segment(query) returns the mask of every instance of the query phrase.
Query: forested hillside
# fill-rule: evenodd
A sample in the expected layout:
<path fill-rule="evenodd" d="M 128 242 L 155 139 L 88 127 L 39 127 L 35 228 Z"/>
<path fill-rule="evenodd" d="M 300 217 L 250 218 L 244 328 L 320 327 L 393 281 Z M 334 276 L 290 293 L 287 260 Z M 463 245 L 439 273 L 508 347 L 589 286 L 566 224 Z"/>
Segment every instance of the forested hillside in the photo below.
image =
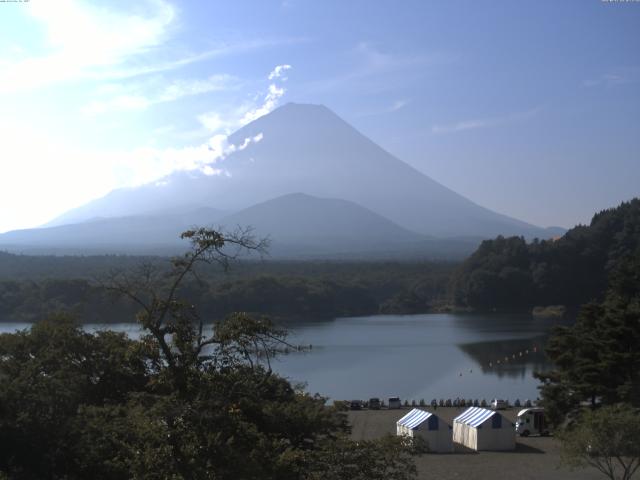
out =
<path fill-rule="evenodd" d="M 422 262 L 411 263 L 393 262 L 312 262 L 243 261 L 234 264 L 227 274 L 204 264 L 198 279 L 183 283 L 180 295 L 197 305 L 208 320 L 219 319 L 234 311 L 259 312 L 273 317 L 296 319 L 372 314 L 381 312 L 396 313 L 428 312 L 434 304 L 445 303 L 447 286 L 454 264 Z M 159 276 L 168 274 L 169 261 L 161 257 L 95 256 L 83 257 L 37 257 L 13 255 L 0 252 L 0 321 L 37 321 L 53 311 L 68 312 L 87 323 L 133 322 L 137 309 L 132 302 L 112 296 L 103 286 L 114 272 L 131 272 L 143 265 L 151 266 Z"/>
<path fill-rule="evenodd" d="M 576 226 L 559 239 L 527 243 L 522 237 L 498 238 L 483 242 L 475 253 L 460 266 L 453 275 L 451 286 L 453 301 L 458 305 L 481 309 L 527 309 L 539 305 L 558 305 L 577 306 L 592 300 L 601 300 L 607 287 L 610 272 L 640 250 L 640 199 L 636 198 L 615 208 L 604 210 L 596 214 L 588 226 Z"/>

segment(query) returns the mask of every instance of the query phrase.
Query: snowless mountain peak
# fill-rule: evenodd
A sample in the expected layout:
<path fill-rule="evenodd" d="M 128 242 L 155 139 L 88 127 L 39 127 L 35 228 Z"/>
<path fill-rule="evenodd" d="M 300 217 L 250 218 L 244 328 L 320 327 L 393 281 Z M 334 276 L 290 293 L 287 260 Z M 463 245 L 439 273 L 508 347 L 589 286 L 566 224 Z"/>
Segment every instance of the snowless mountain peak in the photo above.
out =
<path fill-rule="evenodd" d="M 78 222 L 93 217 L 120 217 L 196 205 L 237 212 L 262 202 L 295 192 L 321 198 L 339 199 L 353 203 L 387 219 L 403 229 L 424 235 L 443 237 L 464 236 L 491 237 L 498 235 L 548 236 L 543 229 L 489 210 L 458 194 L 390 154 L 323 105 L 288 103 L 244 126 L 227 139 L 233 147 L 220 164 L 229 175 L 213 175 L 176 173 L 161 181 L 131 189 L 116 190 L 104 197 L 67 213 L 53 223 L 58 224 Z"/>

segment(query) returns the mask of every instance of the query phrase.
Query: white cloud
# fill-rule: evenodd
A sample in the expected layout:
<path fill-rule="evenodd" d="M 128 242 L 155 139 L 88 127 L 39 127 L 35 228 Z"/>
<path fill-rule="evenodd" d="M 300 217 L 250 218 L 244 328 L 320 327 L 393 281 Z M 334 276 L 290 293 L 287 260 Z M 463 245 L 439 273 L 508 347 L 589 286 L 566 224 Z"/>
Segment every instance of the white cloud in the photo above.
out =
<path fill-rule="evenodd" d="M 323 92 L 337 89 L 341 90 L 350 89 L 371 94 L 392 90 L 397 90 L 406 84 L 418 81 L 429 71 L 429 67 L 451 62 L 455 58 L 451 55 L 438 52 L 428 54 L 416 54 L 404 52 L 386 52 L 367 42 L 360 42 L 353 48 L 343 53 L 342 62 L 349 66 L 345 71 L 334 76 L 317 79 L 308 83 L 305 87 L 308 92 Z"/>
<path fill-rule="evenodd" d="M 204 51 L 196 53 L 188 54 L 176 59 L 165 61 L 158 61 L 149 63 L 132 65 L 126 65 L 119 68 L 113 68 L 106 72 L 101 72 L 101 77 L 106 78 L 119 79 L 126 78 L 178 69 L 191 64 L 218 57 L 240 54 L 254 50 L 305 41 L 305 39 L 297 38 L 284 38 L 282 39 L 257 39 L 231 43 L 226 42 Z"/>
<path fill-rule="evenodd" d="M 607 73 L 595 78 L 584 80 L 581 84 L 586 87 L 594 87 L 603 86 L 609 88 L 621 85 L 637 82 L 640 78 L 640 67 L 627 67 L 625 68 L 621 68 L 613 72 Z"/>
<path fill-rule="evenodd" d="M 129 172 L 127 178 L 136 178 L 135 184 L 147 183 L 177 170 L 191 171 L 197 170 L 209 175 L 223 175 L 231 176 L 230 172 L 224 169 L 214 168 L 215 164 L 234 152 L 244 150 L 254 143 L 260 142 L 264 137 L 262 133 L 246 138 L 239 144 L 233 144 L 229 142 L 229 134 L 234 130 L 243 126 L 260 117 L 269 113 L 277 106 L 280 99 L 285 93 L 285 89 L 271 82 L 261 104 L 257 105 L 248 105 L 234 110 L 226 115 L 216 112 L 207 112 L 196 117 L 205 130 L 196 133 L 201 134 L 215 134 L 205 143 L 196 147 L 189 147 L 178 149 L 159 149 L 150 147 L 136 150 L 122 157 L 121 165 L 135 164 L 137 172 Z"/>
<path fill-rule="evenodd" d="M 268 88 L 268 92 L 264 98 L 263 104 L 245 113 L 240 122 L 241 125 L 245 125 L 271 112 L 278 104 L 280 98 L 284 95 L 286 91 L 285 89 L 274 84 L 270 84 Z"/>
<path fill-rule="evenodd" d="M 410 102 L 409 100 L 401 99 L 393 102 L 392 104 L 382 108 L 374 109 L 362 112 L 355 115 L 357 117 L 366 117 L 387 114 L 396 112 L 407 106 Z"/>
<path fill-rule="evenodd" d="M 162 0 L 151 0 L 141 5 L 147 7 L 143 15 L 121 13 L 72 0 L 36 1 L 25 4 L 25 9 L 42 28 L 46 36 L 46 42 L 39 53 L 19 60 L 4 61 L 0 74 L 1 93 L 31 89 L 66 80 L 72 80 L 102 73 L 113 66 L 121 65 L 131 58 L 147 53 L 151 48 L 160 44 L 165 40 L 168 30 L 176 15 L 172 6 Z"/>
<path fill-rule="evenodd" d="M 239 144 L 230 143 L 227 135 L 220 134 L 212 136 L 207 142 L 199 145 L 180 148 L 163 148 L 145 147 L 126 152 L 115 152 L 104 154 L 104 160 L 117 164 L 118 168 L 126 170 L 127 186 L 133 186 L 148 183 L 177 171 L 199 171 L 209 175 L 231 175 L 227 170 L 214 167 L 217 163 L 236 151 L 241 151 L 247 148 L 250 144 L 259 142 L 264 138 L 262 134 L 246 138 Z"/>
<path fill-rule="evenodd" d="M 69 81 L 121 79 L 176 69 L 216 57 L 242 53 L 262 48 L 307 41 L 303 38 L 254 39 L 237 42 L 221 42 L 205 51 L 185 53 L 183 49 L 167 43 L 178 27 L 176 9 L 165 0 L 143 0 L 135 3 L 132 11 L 120 11 L 78 0 L 38 0 L 25 3 L 21 9 L 33 23 L 33 33 L 42 33 L 43 41 L 37 48 L 15 45 L 8 49 L 9 56 L 0 59 L 0 94 L 34 89 Z M 173 51 L 177 58 L 167 59 Z M 159 58 L 161 44 L 164 58 Z"/>
<path fill-rule="evenodd" d="M 106 101 L 99 101 L 95 100 L 90 102 L 82 108 L 82 113 L 95 114 L 105 113 L 111 111 L 144 110 L 152 104 L 151 100 L 143 96 L 135 95 L 118 95 Z"/>
<path fill-rule="evenodd" d="M 219 74 L 200 80 L 177 80 L 159 89 L 154 94 L 128 93 L 118 93 L 103 100 L 94 100 L 90 102 L 82 109 L 84 113 L 97 114 L 111 111 L 134 110 L 143 110 L 155 104 L 175 101 L 184 97 L 233 88 L 233 82 L 235 78 L 229 75 Z M 106 91 L 112 91 L 125 90 L 124 87 L 112 85 Z M 138 86 L 132 89 L 135 93 L 150 87 Z"/>
<path fill-rule="evenodd" d="M 431 130 L 431 134 L 444 134 L 453 133 L 476 129 L 494 127 L 508 124 L 530 118 L 536 115 L 541 111 L 542 107 L 536 107 L 528 110 L 509 114 L 503 116 L 474 119 L 457 122 L 457 123 L 441 125 L 434 125 Z"/>
<path fill-rule="evenodd" d="M 394 112 L 399 110 L 408 105 L 409 101 L 407 100 L 396 100 L 388 110 L 388 112 Z"/>
<path fill-rule="evenodd" d="M 159 101 L 172 101 L 185 96 L 189 96 L 214 91 L 219 91 L 228 88 L 230 82 L 234 79 L 231 75 L 213 75 L 204 80 L 179 80 L 166 87 L 159 97 Z"/>
<path fill-rule="evenodd" d="M 488 127 L 497 124 L 497 119 L 479 119 L 477 120 L 470 120 L 458 122 L 454 124 L 444 125 L 434 125 L 432 128 L 432 133 L 436 134 L 440 134 L 451 133 L 474 129 Z"/>
<path fill-rule="evenodd" d="M 230 130 L 238 125 L 238 121 L 227 116 L 223 117 L 219 112 L 207 112 L 198 116 L 197 119 L 208 132 L 216 132 L 225 131 L 230 132 Z"/>
<path fill-rule="evenodd" d="M 260 95 L 256 95 L 254 100 L 243 105 L 225 112 L 215 111 L 206 112 L 198 116 L 197 119 L 204 128 L 205 132 L 214 133 L 223 132 L 228 135 L 233 131 L 273 111 L 279 104 L 280 100 L 286 93 L 287 90 L 273 82 L 268 85 L 266 94 Z M 270 79 L 275 72 L 279 72 L 273 79 L 284 81 L 281 77 L 282 67 L 293 68 L 288 65 L 279 65 L 274 68 L 269 76 Z M 192 132 L 198 134 L 202 134 L 202 131 Z M 262 98 L 262 102 L 256 103 L 260 98 Z"/>
<path fill-rule="evenodd" d="M 282 64 L 284 65 L 279 65 L 277 66 L 272 70 L 268 76 L 268 80 L 273 80 L 277 78 L 281 78 L 282 81 L 286 81 L 288 78 L 282 74 L 287 70 L 288 70 L 292 68 L 292 66 L 287 64 Z"/>

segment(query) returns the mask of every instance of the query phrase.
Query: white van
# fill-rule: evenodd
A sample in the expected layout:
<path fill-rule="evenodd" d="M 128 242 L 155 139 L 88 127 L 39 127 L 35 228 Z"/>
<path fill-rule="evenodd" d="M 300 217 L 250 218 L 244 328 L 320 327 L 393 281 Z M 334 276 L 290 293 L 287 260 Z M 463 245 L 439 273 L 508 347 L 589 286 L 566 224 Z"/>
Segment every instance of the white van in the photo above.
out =
<path fill-rule="evenodd" d="M 528 436 L 532 434 L 547 435 L 550 433 L 549 432 L 544 415 L 544 409 L 540 407 L 535 407 L 531 408 L 526 408 L 518 412 L 515 427 L 516 433 L 524 437 Z"/>

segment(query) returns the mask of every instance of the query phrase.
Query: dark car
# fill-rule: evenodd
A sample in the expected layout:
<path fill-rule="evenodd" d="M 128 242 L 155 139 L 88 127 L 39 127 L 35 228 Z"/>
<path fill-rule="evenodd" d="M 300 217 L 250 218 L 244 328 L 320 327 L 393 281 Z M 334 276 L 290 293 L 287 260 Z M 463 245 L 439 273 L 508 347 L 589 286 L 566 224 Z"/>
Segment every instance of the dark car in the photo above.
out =
<path fill-rule="evenodd" d="M 381 402 L 379 398 L 370 398 L 368 404 L 369 409 L 375 410 L 379 410 L 381 407 Z"/>
<path fill-rule="evenodd" d="M 352 400 L 350 403 L 350 409 L 353 410 L 361 410 L 363 407 L 363 402 L 360 400 Z"/>
<path fill-rule="evenodd" d="M 398 397 L 389 397 L 388 402 L 388 408 L 391 409 L 398 409 L 402 408 L 402 404 L 400 398 Z"/>

